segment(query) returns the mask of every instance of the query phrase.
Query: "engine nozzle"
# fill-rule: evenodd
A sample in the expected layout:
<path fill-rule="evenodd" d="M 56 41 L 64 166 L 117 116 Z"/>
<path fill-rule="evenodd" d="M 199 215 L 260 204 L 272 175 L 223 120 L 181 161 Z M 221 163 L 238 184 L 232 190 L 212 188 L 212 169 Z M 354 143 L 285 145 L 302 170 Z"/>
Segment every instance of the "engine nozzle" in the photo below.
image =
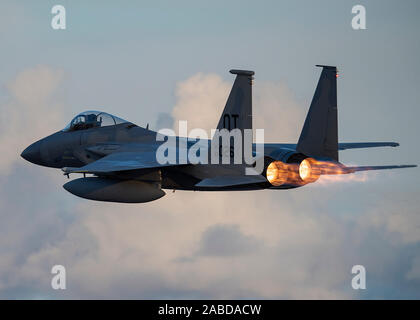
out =
<path fill-rule="evenodd" d="M 274 186 L 280 186 L 285 184 L 298 185 L 302 185 L 315 182 L 319 178 L 321 174 L 321 170 L 317 163 L 315 159 L 311 158 L 307 158 L 298 163 L 285 163 L 281 161 L 273 161 L 267 166 L 266 171 L 266 177 L 269 182 Z"/>
<path fill-rule="evenodd" d="M 302 161 L 299 166 L 299 176 L 302 180 L 303 182 L 308 183 L 312 183 L 316 181 L 317 181 L 321 174 L 321 171 L 318 165 L 316 160 L 312 158 L 307 158 L 303 160 Z"/>
<path fill-rule="evenodd" d="M 268 166 L 266 170 L 266 177 L 269 182 L 274 186 L 278 186 L 282 185 L 286 183 L 288 179 L 289 171 L 286 164 L 281 161 L 272 161 Z"/>

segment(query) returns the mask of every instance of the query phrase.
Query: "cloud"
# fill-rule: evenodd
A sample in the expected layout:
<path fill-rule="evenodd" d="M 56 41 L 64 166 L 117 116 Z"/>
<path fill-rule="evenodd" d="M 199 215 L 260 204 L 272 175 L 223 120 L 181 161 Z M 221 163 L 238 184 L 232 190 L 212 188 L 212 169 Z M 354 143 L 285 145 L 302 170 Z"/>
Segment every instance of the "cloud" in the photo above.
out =
<path fill-rule="evenodd" d="M 196 128 L 202 128 L 209 131 L 217 126 L 218 120 L 226 102 L 230 90 L 231 84 L 224 82 L 222 78 L 216 74 L 207 74 L 199 73 L 177 84 L 175 92 L 177 102 L 172 112 L 172 115 L 175 121 L 174 128 L 178 133 L 178 121 L 187 120 L 189 130 Z"/>
<path fill-rule="evenodd" d="M 350 287 L 352 264 L 365 264 L 369 276 L 378 277 L 383 282 L 404 280 L 407 274 L 411 277 L 417 273 L 416 265 L 407 260 L 404 264 L 398 259 L 402 250 L 416 252 L 415 248 L 404 248 L 404 242 L 387 240 L 388 232 L 381 227 L 369 223 L 372 212 L 360 211 L 361 217 L 342 217 L 334 210 L 327 209 L 323 204 L 334 198 L 335 192 L 328 194 L 315 188 L 296 192 L 205 193 L 181 192 L 171 193 L 158 201 L 141 205 L 104 204 L 72 198 L 75 203 L 71 210 L 76 219 L 63 228 L 61 235 L 44 244 L 38 240 L 39 248 L 34 248 L 24 255 L 19 268 L 9 265 L 6 273 L 0 273 L 0 279 L 15 279 L 4 286 L 9 289 L 23 283 L 33 284 L 27 292 L 46 292 L 56 297 L 81 298 L 180 298 L 184 297 L 227 298 L 349 298 L 356 294 Z M 49 268 L 54 264 L 63 264 L 67 268 L 69 289 L 60 295 L 48 289 L 50 279 Z M 397 265 L 405 267 L 402 274 L 391 274 Z M 377 294 L 371 280 L 369 288 L 373 298 Z M 347 185 L 339 192 L 351 192 L 352 187 Z"/>
<path fill-rule="evenodd" d="M 268 142 L 289 142 L 293 143 L 297 141 L 304 119 L 305 114 L 304 110 L 295 99 L 290 89 L 283 83 L 262 82 L 256 81 L 253 90 L 253 95 L 254 129 L 265 129 L 265 140 Z M 198 73 L 183 81 L 178 84 L 176 90 L 177 102 L 172 112 L 176 133 L 178 121 L 183 120 L 187 120 L 189 129 L 198 128 L 202 128 L 209 131 L 216 127 L 226 102 L 233 83 L 224 81 L 219 75 Z"/>
<path fill-rule="evenodd" d="M 255 81 L 255 97 L 253 105 L 254 117 L 254 128 L 263 128 L 265 131 L 265 142 L 285 142 L 296 143 L 300 133 L 308 106 L 302 106 L 298 103 L 291 90 L 283 82 L 261 82 Z"/>
<path fill-rule="evenodd" d="M 0 297 L 5 298 L 281 298 L 375 298 L 379 297 L 418 298 L 418 261 L 419 237 L 416 191 L 411 194 L 405 190 L 388 192 L 389 177 L 380 179 L 373 194 L 372 186 L 361 183 L 316 186 L 311 185 L 295 190 L 282 191 L 216 192 L 170 192 L 158 201 L 136 205 L 102 203 L 80 199 L 64 191 L 61 186 L 65 181 L 60 172 L 35 166 L 9 158 L 7 175 L 2 176 L 0 190 Z M 11 99 L 6 107 L 31 112 L 31 106 L 48 102 L 32 116 L 39 121 L 50 112 L 56 112 L 56 121 L 61 122 L 63 110 L 55 105 L 63 74 L 48 67 L 38 67 L 23 72 L 8 84 Z M 218 106 L 222 109 L 231 84 L 224 83 L 219 76 L 201 74 L 182 82 L 176 107 L 186 115 L 193 115 L 195 126 L 213 126 L 218 120 L 201 119 L 192 112 L 193 101 L 224 101 Z M 271 105 L 277 95 L 286 96 L 288 102 L 294 96 L 281 93 L 285 86 L 278 84 L 261 84 L 268 89 L 260 96 L 263 113 L 269 118 Z M 351 267 L 356 264 L 365 264 L 368 276 L 366 293 L 355 292 L 351 287 Z M 54 264 L 63 264 L 67 271 L 67 289 L 63 291 L 52 290 L 50 269 Z M 265 126 L 276 136 L 294 134 L 286 128 L 277 128 L 277 122 L 269 120 Z M 27 132 L 16 132 L 23 140 L 43 133 L 41 127 L 35 130 L 26 123 Z M 210 85 L 220 97 L 204 100 L 202 92 Z M 278 115 L 294 110 L 298 105 L 278 103 Z M 42 79 L 46 86 L 35 90 L 26 87 L 35 78 Z M 13 139 L 14 126 L 4 133 Z M 294 121 L 298 123 L 302 114 L 297 113 Z M 201 88 L 194 97 L 194 87 Z M 174 111 L 174 119 L 182 118 Z M 223 97 L 223 87 L 227 88 Z"/>
<path fill-rule="evenodd" d="M 259 244 L 258 240 L 251 236 L 244 235 L 239 229 L 239 225 L 212 225 L 203 232 L 199 247 L 198 255 L 207 256 L 231 256 L 240 255 L 248 252 L 252 252 L 258 248 Z"/>
<path fill-rule="evenodd" d="M 39 288 L 48 283 L 50 266 L 58 263 L 66 266 L 69 274 L 68 283 L 73 289 L 68 291 L 69 297 L 115 297 L 117 293 L 129 298 L 144 297 L 162 286 L 166 292 L 193 292 L 208 297 L 280 297 L 317 296 L 315 286 L 306 292 L 304 283 L 310 279 L 311 273 L 319 277 L 319 272 L 312 269 L 317 260 L 309 256 L 310 264 L 300 253 L 291 251 L 296 245 L 305 247 L 316 253 L 326 249 L 324 243 L 332 238 L 322 237 L 322 219 L 317 223 L 295 219 L 288 209 L 279 212 L 273 208 L 274 203 L 269 196 L 256 192 L 245 197 L 239 193 L 233 196 L 221 193 L 201 193 L 194 197 L 185 192 L 163 198 L 161 202 L 150 203 L 140 207 L 84 202 L 75 210 L 78 219 L 67 227 L 63 236 L 28 253 L 18 268 L 7 268 L 14 281 L 35 283 L 34 287 Z M 311 235 L 308 239 L 295 237 L 306 229 Z M 235 212 L 228 215 L 229 204 L 235 204 Z M 258 199 L 264 203 L 258 210 L 254 201 Z M 177 258 L 190 255 L 193 259 L 181 261 Z M 288 292 L 293 286 L 292 280 L 300 290 Z M 318 295 L 325 296 L 328 290 L 322 289 Z M 184 206 L 188 203 L 189 208 L 201 208 L 191 210 Z M 320 269 L 321 273 L 329 271 Z"/>
<path fill-rule="evenodd" d="M 0 238 L 2 245 L 0 252 L 0 292 L 27 287 L 23 284 L 26 277 L 26 272 L 21 272 L 26 262 L 27 257 L 42 247 L 51 245 L 51 241 L 60 239 L 67 228 L 70 221 L 57 217 L 57 210 L 65 211 L 60 202 L 53 198 L 57 191 L 56 182 L 60 180 L 60 175 L 47 169 L 28 170 L 36 168 L 20 158 L 20 154 L 26 146 L 40 138 L 50 134 L 55 129 L 59 129 L 64 124 L 64 105 L 61 98 L 61 84 L 64 76 L 62 71 L 46 66 L 41 65 L 23 70 L 5 84 L 6 99 L 0 104 L 0 143 L 2 147 L 2 155 L 0 159 L 0 216 L 2 220 Z"/>
<path fill-rule="evenodd" d="M 404 197 L 396 197 L 395 193 L 389 193 L 386 198 L 393 199 L 391 202 L 385 201 L 377 203 L 375 208 L 362 222 L 376 228 L 384 228 L 389 235 L 392 241 L 396 243 L 400 243 L 409 245 L 412 244 L 420 243 L 420 218 L 418 204 L 416 200 L 417 194 L 412 191 L 406 191 Z"/>
<path fill-rule="evenodd" d="M 0 159 L 0 174 L 6 174 L 13 164 L 20 158 L 20 154 L 26 146 L 38 139 L 50 134 L 55 130 L 60 129 L 65 122 L 64 117 L 64 103 L 56 97 L 59 92 L 59 87 L 63 79 L 63 72 L 46 66 L 42 65 L 27 69 L 17 74 L 17 76 L 6 84 L 6 89 L 9 96 L 8 101 L 0 105 L 0 112 L 3 115 L 0 120 L 0 144 L 3 149 L 2 156 Z"/>

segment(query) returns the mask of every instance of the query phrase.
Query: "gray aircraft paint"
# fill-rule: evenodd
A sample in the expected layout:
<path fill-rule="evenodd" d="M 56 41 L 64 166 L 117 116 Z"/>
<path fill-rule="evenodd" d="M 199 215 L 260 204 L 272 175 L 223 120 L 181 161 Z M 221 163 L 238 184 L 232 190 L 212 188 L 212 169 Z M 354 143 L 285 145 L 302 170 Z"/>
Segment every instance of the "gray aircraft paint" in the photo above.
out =
<path fill-rule="evenodd" d="M 161 189 L 197 190 L 202 191 L 225 190 L 288 189 L 302 186 L 306 183 L 289 183 L 274 187 L 267 179 L 264 172 L 259 176 L 244 176 L 244 165 L 218 164 L 161 164 L 156 161 L 156 150 L 162 142 L 156 141 L 157 133 L 147 128 L 142 128 L 130 122 L 117 118 L 114 125 L 85 128 L 81 130 L 62 130 L 32 144 L 23 151 L 21 156 L 32 163 L 53 168 L 62 168 L 66 176 L 75 173 L 91 174 L 95 177 L 85 177 L 69 181 L 63 187 L 68 191 L 82 198 L 101 201 L 141 203 L 158 199 L 165 194 Z M 336 67 L 322 66 L 322 72 L 307 116 L 298 143 L 276 144 L 264 144 L 264 161 L 268 164 L 273 161 L 279 160 L 285 163 L 298 164 L 306 158 L 311 157 L 318 160 L 326 160 L 340 167 L 346 173 L 361 171 L 413 167 L 413 165 L 393 166 L 346 167 L 338 162 L 338 150 L 390 146 L 398 146 L 397 142 L 372 142 L 338 143 Z M 231 70 L 237 76 L 221 117 L 218 123 L 218 128 L 246 130 L 252 128 L 252 81 L 253 71 Z M 182 138 L 176 137 L 177 145 Z M 193 144 L 186 142 L 187 149 Z M 211 149 L 211 140 L 206 143 Z M 256 150 L 255 143 L 252 150 Z"/>

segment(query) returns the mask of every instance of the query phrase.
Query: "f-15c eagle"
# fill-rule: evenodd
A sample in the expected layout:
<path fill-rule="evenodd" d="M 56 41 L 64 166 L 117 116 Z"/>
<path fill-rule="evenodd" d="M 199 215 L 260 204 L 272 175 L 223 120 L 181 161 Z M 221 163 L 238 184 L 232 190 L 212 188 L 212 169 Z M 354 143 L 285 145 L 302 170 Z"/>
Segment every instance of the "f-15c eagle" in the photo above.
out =
<path fill-rule="evenodd" d="M 23 158 L 35 164 L 62 169 L 67 176 L 73 173 L 82 173 L 83 177 L 71 180 L 62 186 L 68 191 L 80 197 L 93 200 L 128 203 L 140 203 L 156 200 L 166 195 L 162 189 L 207 191 L 221 191 L 271 189 L 287 189 L 299 187 L 316 182 L 321 175 L 350 174 L 359 171 L 416 167 L 414 165 L 366 166 L 346 166 L 339 162 L 339 150 L 388 146 L 395 147 L 400 144 L 393 142 L 368 142 L 338 143 L 337 108 L 337 67 L 317 65 L 323 69 L 297 144 L 289 143 L 275 143 L 263 144 L 263 152 L 258 153 L 258 144 L 250 142 L 251 154 L 263 165 L 260 173 L 249 175 L 245 169 L 256 165 L 247 163 L 233 163 L 230 158 L 229 163 L 192 163 L 188 161 L 176 161 L 172 163 L 163 163 L 157 159 L 157 151 L 166 139 L 158 139 L 159 133 L 136 125 L 104 112 L 87 111 L 78 115 L 63 129 L 30 145 L 20 154 Z M 253 71 L 239 70 L 230 70 L 236 78 L 216 129 L 243 133 L 247 130 L 252 132 L 252 87 Z M 173 137 L 177 141 L 175 154 L 180 154 L 183 147 L 187 152 L 196 142 L 180 137 Z M 211 155 L 213 138 L 205 141 L 205 146 Z"/>

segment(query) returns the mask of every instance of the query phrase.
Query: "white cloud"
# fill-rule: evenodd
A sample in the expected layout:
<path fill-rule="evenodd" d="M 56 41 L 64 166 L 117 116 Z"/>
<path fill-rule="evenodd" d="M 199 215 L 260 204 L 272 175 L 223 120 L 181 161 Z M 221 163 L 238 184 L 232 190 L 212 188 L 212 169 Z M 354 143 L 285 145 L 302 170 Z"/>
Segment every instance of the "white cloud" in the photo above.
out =
<path fill-rule="evenodd" d="M 265 129 L 265 138 L 266 142 L 282 142 L 297 143 L 299 136 L 305 117 L 306 111 L 309 106 L 302 107 L 297 101 L 289 88 L 284 83 L 260 82 L 256 81 L 254 87 L 255 97 L 253 105 L 254 119 L 254 128 L 261 128 Z"/>
<path fill-rule="evenodd" d="M 4 104 L 0 106 L 0 111 L 2 115 L 0 122 L 0 144 L 3 148 L 2 157 L 0 157 L 0 174 L 6 174 L 13 164 L 20 159 L 20 154 L 26 146 L 45 136 L 50 134 L 62 127 L 65 122 L 64 117 L 64 104 L 56 97 L 58 89 L 63 77 L 63 72 L 49 67 L 40 65 L 20 72 L 13 80 L 6 84 L 6 88 L 9 94 L 9 100 Z"/>
<path fill-rule="evenodd" d="M 400 251 L 415 250 L 419 246 L 416 196 L 399 194 L 385 195 L 376 189 L 381 205 L 377 211 L 355 200 L 359 185 L 345 184 L 338 186 L 307 186 L 298 190 L 237 192 L 170 192 L 160 200 L 146 204 L 130 205 L 94 202 L 80 199 L 65 192 L 59 182 L 45 176 L 45 170 L 31 166 L 30 174 L 21 168 L 1 184 L 1 213 L 0 238 L 3 244 L 0 250 L 0 297 L 111 298 L 347 298 L 356 294 L 350 287 L 352 265 L 368 262 L 368 275 L 380 270 L 378 277 L 385 283 L 393 278 L 397 284 L 404 279 L 418 279 L 418 261 L 399 261 Z M 222 81 L 219 76 L 199 74 L 178 85 L 178 100 L 173 114 L 176 119 L 192 119 L 192 126 L 210 128 L 216 124 L 231 85 Z M 53 110 L 56 115 L 48 121 L 62 122 L 62 109 L 51 103 L 62 75 L 47 67 L 38 67 L 22 73 L 8 86 L 13 98 L 6 108 L 16 107 L 20 112 L 11 110 L 15 122 L 21 111 L 33 112 L 25 118 L 25 127 L 29 127 L 30 116 L 42 123 L 41 118 Z M 259 108 L 263 111 L 257 116 L 267 118 L 266 127 L 278 141 L 277 136 L 293 138 L 293 127 L 281 126 L 270 112 L 279 114 L 279 121 L 286 121 L 289 112 L 295 128 L 303 116 L 292 96 L 283 84 L 262 84 L 261 96 L 255 99 L 255 111 Z M 50 288 L 51 268 L 55 264 L 63 264 L 67 269 L 67 291 L 57 293 Z M 41 126 L 17 134 L 22 145 L 47 129 Z M 192 111 L 201 99 L 208 109 L 220 107 L 219 112 L 209 112 L 208 117 Z M 27 87 L 35 78 L 43 80 L 44 85 L 35 90 Z M 406 268 L 406 273 L 401 275 L 394 273 L 395 264 Z M 13 139 L 14 126 L 3 132 Z M 369 287 L 371 297 L 377 296 L 375 288 Z M 3 169 L 16 159 L 10 156 Z M 37 182 L 43 189 L 32 187 Z M 39 112 L 31 111 L 31 106 L 35 106 Z M 350 214 L 341 207 L 350 208 Z"/>
<path fill-rule="evenodd" d="M 254 100 L 253 98 L 254 129 L 265 129 L 265 138 L 267 142 L 285 142 L 296 143 L 299 136 L 300 129 L 303 124 L 305 112 L 303 108 L 299 105 L 288 87 L 283 83 L 260 82 L 256 81 L 253 90 Z M 178 84 L 176 91 L 177 102 L 172 112 L 175 122 L 175 129 L 177 133 L 177 125 L 179 120 L 187 120 L 189 129 L 198 128 L 202 128 L 209 131 L 216 127 L 228 97 L 233 82 L 224 81 L 219 75 L 198 73 L 183 81 Z"/>
<path fill-rule="evenodd" d="M 418 206 L 418 201 L 416 201 L 417 193 L 410 191 L 405 191 L 406 196 L 401 199 L 400 197 L 396 197 L 396 193 L 390 193 L 386 196 L 393 201 L 381 201 L 377 203 L 375 209 L 370 212 L 360 223 L 366 224 L 376 228 L 384 228 L 392 237 L 393 242 L 407 244 L 413 244 L 420 243 L 420 218 Z M 410 202 L 406 200 L 410 198 Z"/>
<path fill-rule="evenodd" d="M 312 298 L 332 296 L 345 297 L 332 288 L 342 280 L 331 268 L 329 261 L 325 265 L 325 269 L 316 268 L 325 251 L 339 253 L 337 245 L 330 239 L 341 239 L 338 230 L 331 234 L 331 228 L 338 226 L 324 215 L 318 215 L 318 220 L 305 216 L 295 217 L 288 207 L 279 210 L 273 195 L 256 192 L 242 194 L 177 192 L 169 195 L 161 201 L 139 206 L 114 205 L 85 202 L 77 209 L 79 218 L 68 230 L 64 238 L 51 245 L 44 246 L 27 257 L 20 279 L 35 282 L 47 281 L 48 275 L 41 276 L 48 264 L 59 263 L 66 265 L 72 277 L 67 280 L 82 291 L 72 292 L 76 296 L 84 293 L 88 296 L 114 297 L 116 292 L 144 296 L 156 286 L 156 282 L 149 283 L 145 280 L 150 276 L 158 278 L 167 286 L 173 290 L 200 292 L 209 297 L 284 297 L 289 298 L 308 297 Z M 224 242 L 229 254 L 216 243 L 211 244 L 215 229 L 219 230 L 218 241 Z M 306 248 L 311 254 L 302 254 Z M 130 284 L 128 278 L 136 279 Z M 215 285 L 227 281 L 223 286 Z"/>
<path fill-rule="evenodd" d="M 177 84 L 176 92 L 177 102 L 172 112 L 175 122 L 174 124 L 176 132 L 178 132 L 178 121 L 187 119 L 189 130 L 196 128 L 201 128 L 208 130 L 216 128 L 218 120 L 226 102 L 231 85 L 223 80 L 219 75 L 199 73 Z"/>

